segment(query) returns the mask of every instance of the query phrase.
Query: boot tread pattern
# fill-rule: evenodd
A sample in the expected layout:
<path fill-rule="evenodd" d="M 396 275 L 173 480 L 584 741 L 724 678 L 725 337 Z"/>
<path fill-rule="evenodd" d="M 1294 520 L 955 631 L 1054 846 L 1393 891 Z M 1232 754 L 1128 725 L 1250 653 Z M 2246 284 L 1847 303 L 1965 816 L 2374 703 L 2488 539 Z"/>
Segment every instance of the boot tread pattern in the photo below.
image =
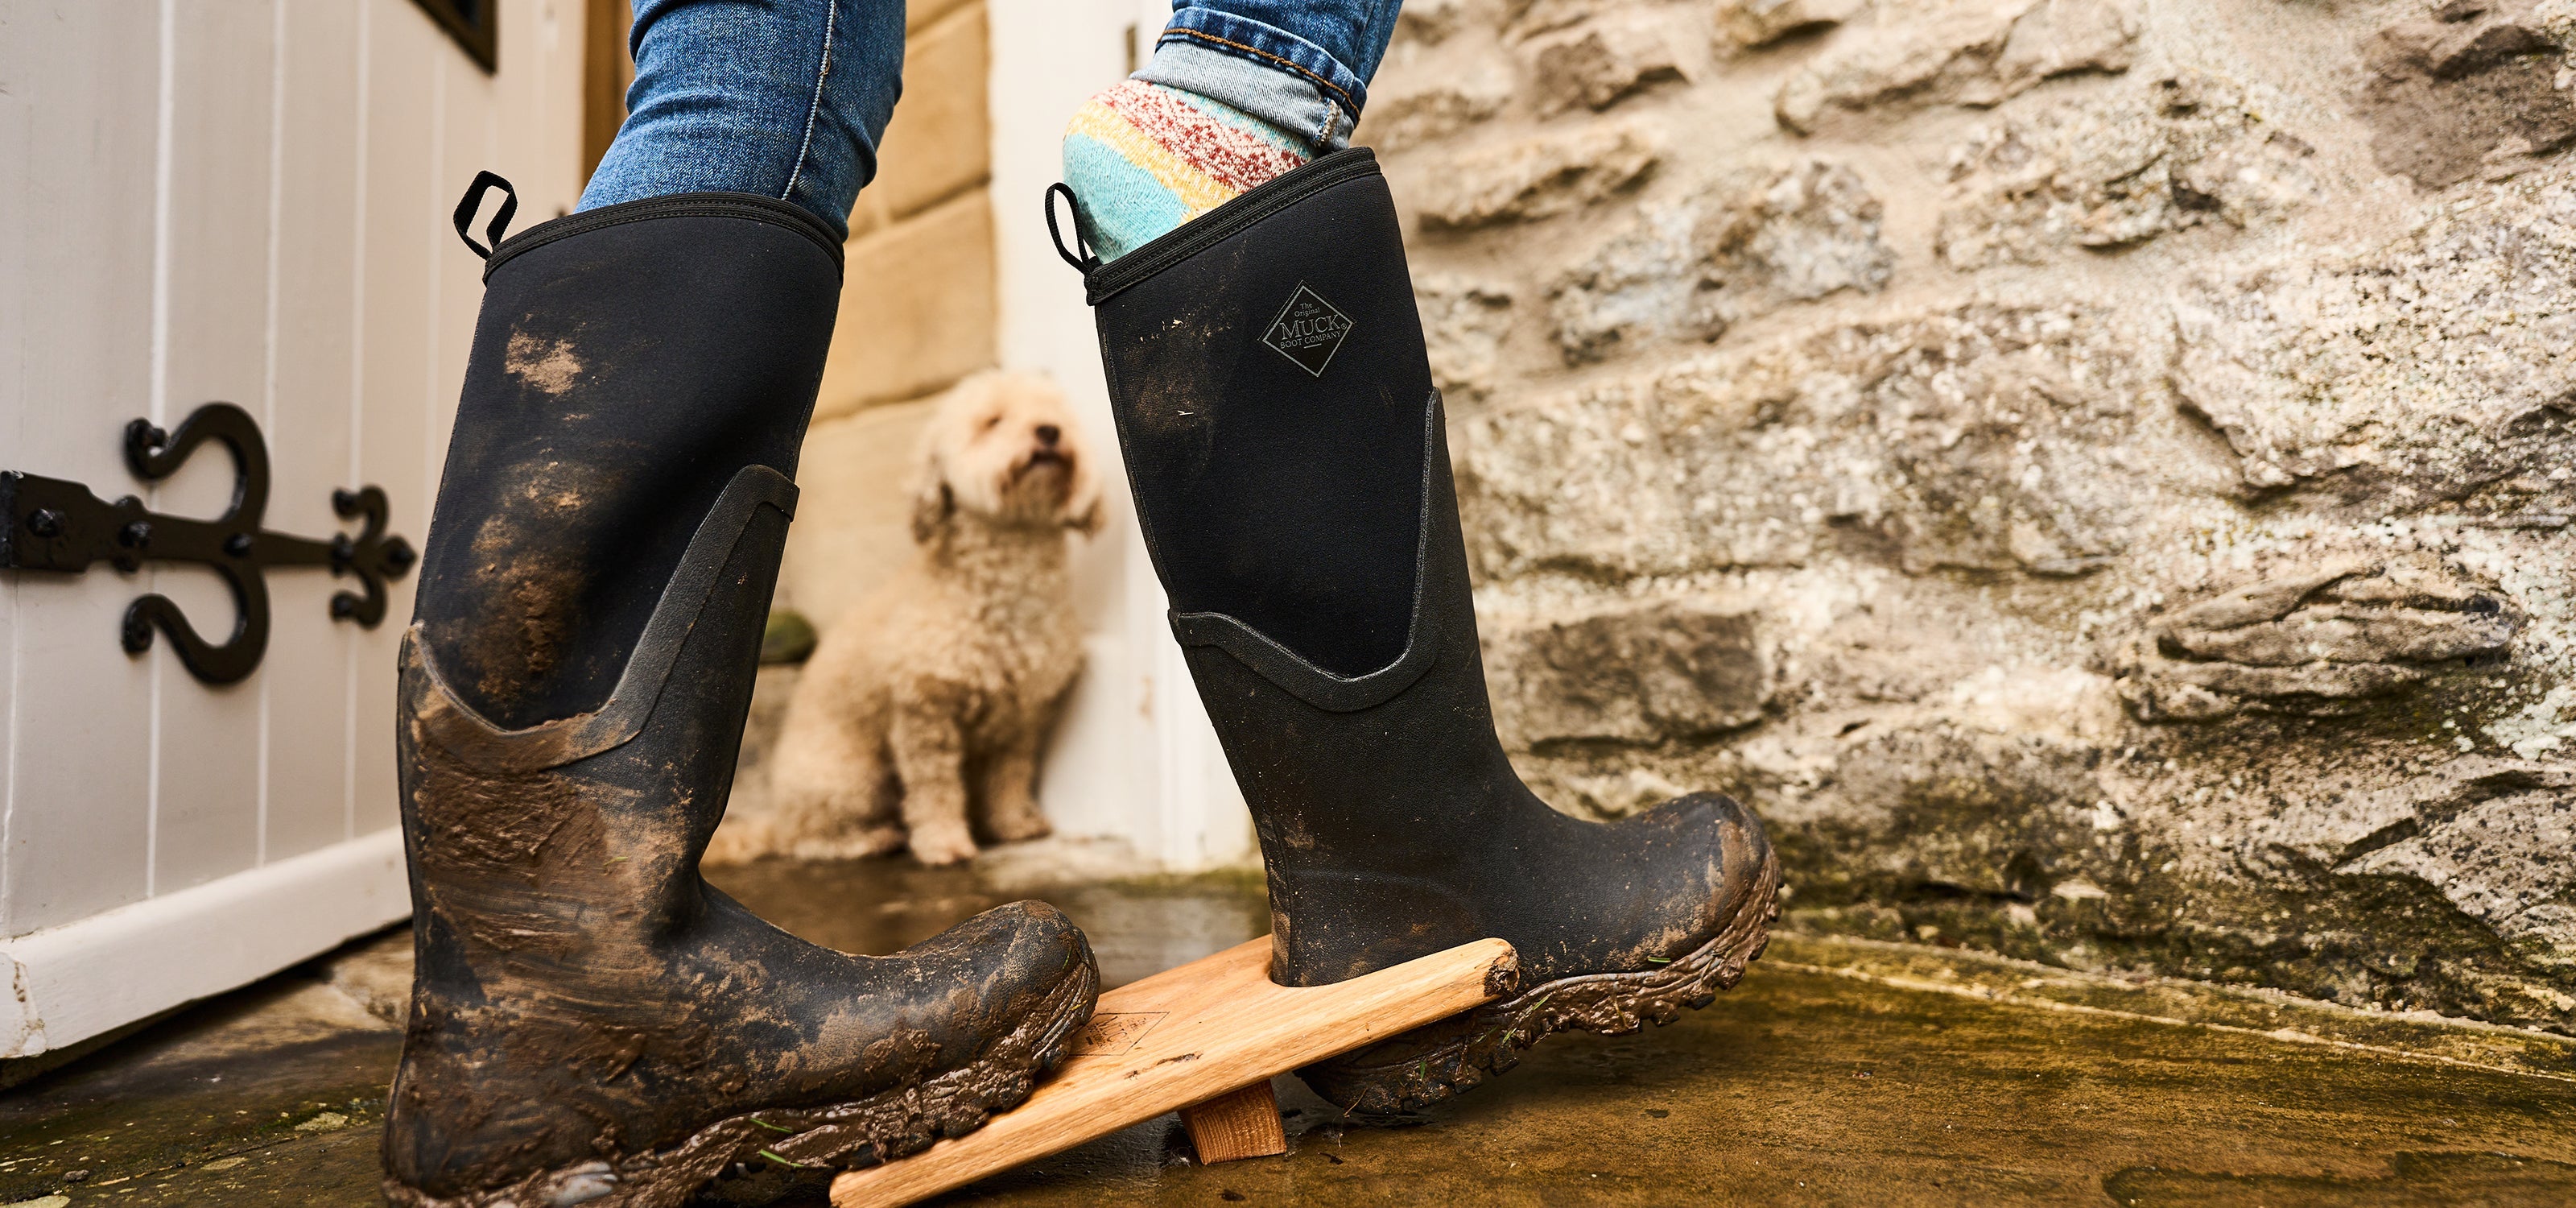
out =
<path fill-rule="evenodd" d="M 667 1150 L 540 1172 L 509 1186 L 447 1199 L 429 1195 L 388 1178 L 383 1187 L 390 1204 L 403 1208 L 678 1208 L 737 1163 L 815 1171 L 860 1169 L 918 1154 L 941 1139 L 965 1135 L 1028 1099 L 1038 1081 L 1061 1064 L 1090 1019 L 1097 994 L 1097 974 L 1086 964 L 1081 976 L 1069 978 L 976 1062 L 856 1102 L 810 1108 L 757 1110 L 714 1122 Z"/>

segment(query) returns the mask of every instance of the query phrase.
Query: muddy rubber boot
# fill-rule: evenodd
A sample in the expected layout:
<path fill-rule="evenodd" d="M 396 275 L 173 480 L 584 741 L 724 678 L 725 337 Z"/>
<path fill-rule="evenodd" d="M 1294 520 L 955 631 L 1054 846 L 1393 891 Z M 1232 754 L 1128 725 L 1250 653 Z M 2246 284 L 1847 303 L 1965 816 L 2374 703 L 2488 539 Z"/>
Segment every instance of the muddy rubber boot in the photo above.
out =
<path fill-rule="evenodd" d="M 387 1195 L 398 1205 L 679 1206 L 712 1180 L 737 1201 L 921 1150 L 1023 1100 L 1089 1017 L 1098 979 L 1086 940 L 1059 912 L 1035 902 L 997 908 L 897 956 L 854 958 L 776 930 L 701 880 L 697 863 L 724 811 L 795 491 L 789 479 L 818 384 L 840 284 L 839 245 L 802 211 L 760 197 L 702 193 L 632 203 L 555 220 L 502 243 L 490 259 L 459 419 L 429 536 L 416 619 L 404 642 L 398 734 L 418 973 L 384 1141 Z"/>
<path fill-rule="evenodd" d="M 1257 825 L 1274 912 L 1274 980 L 1291 985 L 1331 984 L 1490 935 L 1518 948 L 1523 986 L 1511 998 L 1300 1072 L 1321 1096 L 1352 1111 L 1390 1112 L 1444 1098 L 1516 1063 L 1517 1051 L 1558 1030 L 1622 1033 L 1711 1001 L 1760 951 L 1777 910 L 1778 866 L 1756 818 L 1729 798 L 1697 793 L 1612 825 L 1559 815 L 1521 785 L 1492 728 L 1439 399 L 1431 381 L 1392 199 L 1369 151 L 1351 148 L 1274 179 L 1104 267 L 1067 254 L 1086 267 L 1120 439 L 1148 549 L 1174 609 L 1170 620 Z"/>

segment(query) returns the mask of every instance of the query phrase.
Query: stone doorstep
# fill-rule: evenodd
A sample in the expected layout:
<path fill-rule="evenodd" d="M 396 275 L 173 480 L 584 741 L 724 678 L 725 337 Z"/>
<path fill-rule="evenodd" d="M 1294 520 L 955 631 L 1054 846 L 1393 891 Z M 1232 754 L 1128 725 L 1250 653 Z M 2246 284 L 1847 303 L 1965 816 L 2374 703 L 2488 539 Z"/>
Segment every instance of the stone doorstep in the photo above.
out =
<path fill-rule="evenodd" d="M 2357 1009 L 2260 988 L 2228 986 L 2168 977 L 2123 977 L 2083 972 L 1971 951 L 1799 932 L 1778 932 L 1748 976 L 1758 977 L 1765 969 L 1819 973 L 1908 990 L 1942 993 L 1992 1003 L 2254 1035 L 2277 1041 L 2373 1053 L 2389 1058 L 2576 1082 L 2576 1038 L 2417 1011 L 2403 1013 Z M 318 970 L 329 985 L 390 1026 L 399 1027 L 409 990 L 409 933 L 398 930 L 347 947 Z M 977 882 L 1000 895 L 1036 895 L 1070 886 L 1065 857 L 1124 882 L 1143 884 L 1113 845 L 1042 841 L 978 871 Z"/>
<path fill-rule="evenodd" d="M 2261 988 L 2229 986 L 2169 977 L 2121 977 L 2075 971 L 2011 958 L 1953 949 L 1799 932 L 1776 932 L 1754 975 L 1766 967 L 1832 975 L 1904 989 L 1949 994 L 1995 1003 L 2257 1035 L 2275 1040 L 2369 1052 L 2392 1058 L 2576 1082 L 2576 1038 L 2445 1016 L 2430 1011 L 2396 1012 L 2362 1010 Z"/>
<path fill-rule="evenodd" d="M 1768 974 L 1788 984 L 1818 976 L 1904 992 L 1933 993 L 1993 1006 L 2059 1013 L 2074 1028 L 2083 1020 L 2148 1022 L 2227 1033 L 2243 1041 L 2280 1043 L 2434 1066 L 2576 1083 L 2576 1040 L 2420 1014 L 2399 1015 L 2347 1009 L 2271 992 L 2160 978 L 2124 979 L 1921 945 L 1786 932 L 1778 936 L 1731 1002 L 1771 996 L 1759 988 Z M 303 1072 L 310 1087 L 272 1086 L 250 1077 L 240 1092 L 256 1110 L 235 1123 L 230 1112 L 171 1114 L 131 1101 L 116 1108 L 116 1119 L 159 1118 L 144 1138 L 89 1137 L 90 1127 L 73 1126 L 59 1149 L 42 1144 L 60 1125 L 23 1133 L 38 1149 L 10 1156 L 0 1186 L 47 1208 L 96 1197 L 101 1191 L 146 1208 L 273 1192 L 318 1203 L 355 1188 L 372 1191 L 380 1104 L 339 1067 L 317 1065 Z M 347 1036 L 378 1061 L 389 1060 L 395 1030 L 384 1021 L 385 998 L 404 987 L 409 944 L 397 929 L 350 945 L 328 962 L 298 967 L 215 1005 L 175 1047 L 167 1036 L 112 1062 L 148 1066 L 176 1062 L 202 1074 L 219 1059 L 244 1072 L 286 1059 L 328 1036 Z M 1340 1127 L 1331 1127 L 1301 1145 L 1351 1153 L 1353 1162 L 1446 1167 L 1460 1159 L 1429 1140 L 1443 1130 L 1398 1130 L 1382 1139 L 1356 1133 L 1347 1151 Z M 1574 1046 L 1556 1046 L 1502 1092 L 1535 1093 L 1533 1078 L 1566 1077 Z M 1031 1198 L 1048 1202 L 1101 1190 L 1078 1176 L 1053 1196 L 1040 1188 L 1065 1173 L 1031 1170 Z M 1309 1109 L 1293 1122 L 1301 1136 L 1330 1115 L 1291 1085 L 1291 1103 Z M 1280 1178 L 1285 1168 L 1222 1167 L 1228 1180 Z M 938 870 L 962 886 L 987 880 L 966 870 Z M 1668 1085 L 1637 1102 L 1670 1106 Z M 2104 1051 L 2092 1059 L 2116 1065 L 2135 1059 Z M 64 1180 L 74 1160 L 90 1173 Z M 1567 1110 L 1586 1112 L 1579 1090 Z M 2182 1044 L 2166 1056 L 2188 1055 L 2196 1046 Z M 1805 1003 L 1813 989 L 1781 1001 Z M 1872 1167 L 1869 1178 L 1898 1177 Z M 1256 884 L 1236 878 L 1247 897 Z"/>

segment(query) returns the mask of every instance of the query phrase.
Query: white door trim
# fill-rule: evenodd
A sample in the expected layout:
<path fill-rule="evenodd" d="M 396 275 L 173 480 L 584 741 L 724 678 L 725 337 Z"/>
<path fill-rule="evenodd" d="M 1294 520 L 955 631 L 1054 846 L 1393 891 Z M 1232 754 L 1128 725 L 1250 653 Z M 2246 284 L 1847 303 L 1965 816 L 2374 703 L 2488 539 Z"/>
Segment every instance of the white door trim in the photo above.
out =
<path fill-rule="evenodd" d="M 411 913 L 400 831 L 389 829 L 0 943 L 0 969 L 8 973 L 14 993 L 0 1000 L 0 1058 L 32 1057 L 255 980 L 406 917 Z"/>

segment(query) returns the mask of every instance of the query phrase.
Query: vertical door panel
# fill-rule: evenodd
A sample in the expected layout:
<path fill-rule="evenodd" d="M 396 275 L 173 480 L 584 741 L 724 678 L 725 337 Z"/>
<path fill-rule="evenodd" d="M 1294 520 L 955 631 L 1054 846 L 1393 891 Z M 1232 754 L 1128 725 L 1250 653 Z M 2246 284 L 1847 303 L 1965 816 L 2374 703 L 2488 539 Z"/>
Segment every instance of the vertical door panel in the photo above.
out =
<path fill-rule="evenodd" d="M 333 488 L 359 486 L 352 429 L 357 396 L 354 312 L 358 306 L 359 8 L 345 0 L 281 0 L 278 87 L 282 102 L 278 125 L 273 374 L 267 422 L 281 490 L 270 506 L 277 525 L 300 534 L 326 535 L 345 526 L 330 508 Z M 268 717 L 265 858 L 273 861 L 348 838 L 350 667 L 357 643 L 353 624 L 327 619 L 331 595 L 358 582 L 311 571 L 280 577 L 273 583 L 281 631 L 262 676 Z M 417 543 L 426 518 L 424 499 L 393 498 L 393 530 Z M 389 615 L 386 628 L 399 628 L 402 617 Z M 382 744 L 385 734 L 363 736 Z"/>
<path fill-rule="evenodd" d="M 14 785 L 18 644 L 22 630 L 16 576 L 0 577 L 0 937 L 11 935 L 10 886 L 11 820 L 19 806 Z M 23 235 L 0 232 L 0 363 L 15 365 L 22 362 L 30 312 L 36 308 L 27 288 L 8 284 L 32 281 L 28 241 Z M 0 89 L 0 199 L 21 209 L 30 198 L 29 168 L 36 115 L 23 88 Z M 24 449 L 26 402 L 18 375 L 0 373 L 0 463 L 14 464 L 14 450 Z M 0 7 L 0 80 L 20 80 L 25 73 L 25 58 L 29 53 L 31 13 Z"/>
<path fill-rule="evenodd" d="M 360 331 L 358 476 L 409 505 L 411 532 L 425 534 L 434 483 L 425 445 L 437 339 L 433 298 L 436 259 L 455 240 L 446 220 L 454 196 L 436 177 L 436 76 L 453 49 L 409 0 L 358 0 L 366 6 L 365 168 L 360 243 L 364 281 Z M 416 573 L 395 586 L 388 625 L 357 638 L 352 719 L 356 740 L 350 834 L 366 834 L 396 822 L 393 744 L 397 640 L 410 611 Z"/>
<path fill-rule="evenodd" d="M 259 414 L 267 392 L 273 68 L 271 3 L 254 0 L 175 0 L 166 66 L 169 94 L 162 228 L 162 375 L 155 420 L 171 427 L 207 400 L 231 401 Z M 273 663 L 242 683 L 217 687 L 195 681 L 166 646 L 151 653 L 156 681 L 156 830 L 153 892 L 166 893 L 256 866 L 259 861 L 262 744 L 260 703 Z M 210 642 L 229 636 L 237 609 L 229 591 L 211 571 L 189 566 L 155 570 L 154 587 L 173 599 Z M 218 516 L 230 503 L 234 469 L 218 449 L 205 449 L 152 497 L 160 510 L 185 515 Z M 315 618 L 272 614 L 271 648 L 312 632 Z M 273 496 L 288 479 L 273 473 Z"/>
<path fill-rule="evenodd" d="M 482 294 L 481 273 L 484 262 L 457 238 L 443 216 L 434 229 L 431 292 L 437 340 L 429 379 L 424 383 L 423 472 L 428 484 L 438 482 L 458 402 Z M 495 156 L 496 130 L 502 120 L 495 110 L 493 81 L 468 60 L 452 57 L 440 61 L 438 141 L 434 149 L 432 194 L 454 202 L 481 170 L 506 168 Z M 522 205 L 514 226 L 521 229 L 548 216 L 541 199 L 522 192 Z"/>
<path fill-rule="evenodd" d="M 0 197 L 12 219 L 0 225 L 16 273 L 0 287 L 23 292 L 0 407 L 16 417 L 15 438 L 5 451 L 6 467 L 84 481 L 112 498 L 132 487 L 119 452 L 117 424 L 148 406 L 152 377 L 154 202 L 161 28 L 156 6 L 139 3 L 12 5 L 0 38 L 16 154 L 0 165 Z M 17 934 L 140 899 L 148 892 L 150 664 L 124 655 L 117 642 L 118 617 L 140 580 L 100 568 L 82 576 L 12 575 L 15 715 L 5 904 L 0 904 L 0 934 Z"/>

